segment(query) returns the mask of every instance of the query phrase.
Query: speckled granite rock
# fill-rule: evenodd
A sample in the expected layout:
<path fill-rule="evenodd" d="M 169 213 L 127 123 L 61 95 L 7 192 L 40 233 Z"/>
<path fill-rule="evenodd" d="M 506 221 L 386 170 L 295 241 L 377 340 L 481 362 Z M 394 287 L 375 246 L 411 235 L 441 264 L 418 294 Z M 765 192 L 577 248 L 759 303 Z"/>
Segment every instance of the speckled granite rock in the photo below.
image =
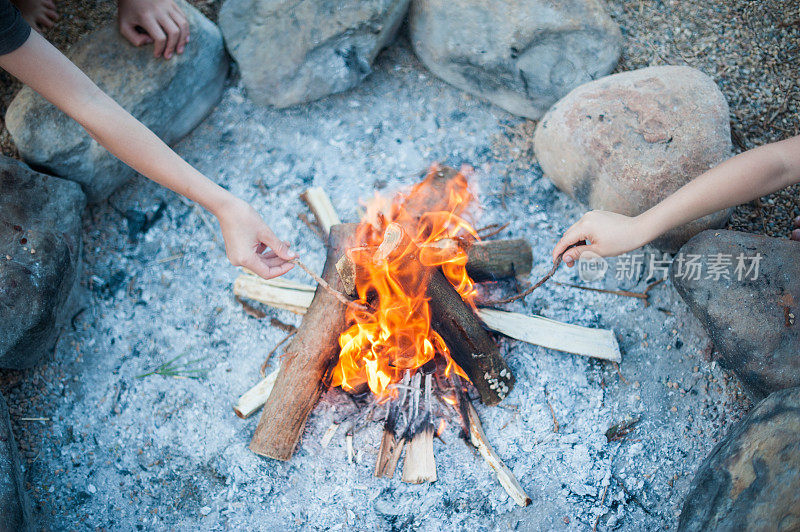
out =
<path fill-rule="evenodd" d="M 564 2 L 548 2 L 540 0 L 501 0 L 490 2 L 470 0 L 413 0 L 410 12 L 410 36 L 415 52 L 426 66 L 436 75 L 459 88 L 483 98 L 512 113 L 534 119 L 540 118 L 553 103 L 577 86 L 607 74 L 613 70 L 620 55 L 621 35 L 619 28 L 606 13 L 598 0 L 571 0 Z"/>
<path fill-rule="evenodd" d="M 688 274 L 690 268 L 674 263 L 671 272 L 673 283 L 696 317 L 702 322 L 720 353 L 722 365 L 735 373 L 751 396 L 759 400 L 775 390 L 800 386 L 800 325 L 797 321 L 800 316 L 800 243 L 794 241 L 731 231 L 703 231 L 681 248 L 680 254 L 684 256 L 701 255 L 706 268 L 697 279 Z M 730 259 L 729 278 L 712 276 L 708 278 L 708 263 L 721 256 Z M 744 268 L 742 274 L 753 264 L 745 258 L 760 255 L 757 274 L 739 276 L 735 270 L 741 254 Z"/>
<path fill-rule="evenodd" d="M 228 69 L 228 63 L 219 29 L 192 7 L 184 3 L 182 7 L 190 24 L 191 38 L 183 53 L 168 60 L 153 57 L 151 46 L 135 47 L 122 37 L 113 23 L 86 35 L 73 46 L 67 56 L 108 94 L 170 145 L 194 129 L 216 104 L 221 96 Z M 92 204 L 104 200 L 119 186 L 131 178 L 135 172 L 104 149 L 85 132 L 83 128 L 26 86 L 13 100 L 6 115 L 6 125 L 23 158 L 33 167 L 80 183 Z"/>
<path fill-rule="evenodd" d="M 20 468 L 17 446 L 12 432 L 7 405 L 4 398 L 0 394 L 0 532 L 22 532 L 30 530 L 30 511 L 27 496 L 24 490 L 23 477 Z"/>
<path fill-rule="evenodd" d="M 52 347 L 59 324 L 69 310 L 66 304 L 77 279 L 80 261 L 81 239 L 81 213 L 85 205 L 85 197 L 76 183 L 34 172 L 18 161 L 1 156 L 0 161 L 0 324 L 0 367 L 18 369 L 32 366 Z"/>
<path fill-rule="evenodd" d="M 775 392 L 765 399 L 729 432 L 712 451 L 697 471 L 681 513 L 678 529 L 682 531 L 800 530 L 800 424 L 800 387 Z"/>
<path fill-rule="evenodd" d="M 728 105 L 719 89 L 710 77 L 691 67 L 661 66 L 616 74 L 584 85 L 572 91 L 552 108 L 537 126 L 534 139 L 535 153 L 544 173 L 561 189 L 591 209 L 608 210 L 628 215 L 636 215 L 651 207 L 695 177 L 731 156 L 731 147 Z M 723 210 L 669 232 L 654 243 L 663 250 L 674 252 L 693 235 L 705 229 L 723 226 L 731 212 Z"/>
<path fill-rule="evenodd" d="M 393 38 L 406 13 L 409 0 L 348 0 L 337 2 L 266 0 L 227 0 L 220 11 L 219 22 L 228 50 L 239 65 L 248 96 L 257 103 L 281 108 L 314 100 L 349 89 L 360 83 L 371 71 L 371 65 L 377 55 Z"/>

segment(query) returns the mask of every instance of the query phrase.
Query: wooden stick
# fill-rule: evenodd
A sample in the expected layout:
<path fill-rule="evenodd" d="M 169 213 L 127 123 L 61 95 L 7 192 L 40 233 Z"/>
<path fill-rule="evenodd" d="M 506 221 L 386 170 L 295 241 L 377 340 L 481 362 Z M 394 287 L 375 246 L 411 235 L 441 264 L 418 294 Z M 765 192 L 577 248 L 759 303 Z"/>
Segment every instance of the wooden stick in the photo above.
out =
<path fill-rule="evenodd" d="M 435 458 L 433 450 L 434 426 L 429 422 L 413 436 L 406 446 L 406 450 L 403 467 L 402 481 L 408 483 L 418 484 L 426 482 L 435 482 L 437 478 Z"/>
<path fill-rule="evenodd" d="M 619 362 L 621 358 L 619 347 L 613 330 L 597 329 L 568 324 L 540 316 L 528 316 L 517 313 L 484 308 L 478 308 L 477 315 L 488 328 L 515 339 L 548 348 L 589 357 Z M 294 297 L 298 308 L 303 302 L 305 296 L 308 300 L 298 313 L 303 315 L 311 298 L 307 297 L 313 288 L 304 284 L 302 290 L 285 290 L 280 293 L 281 299 L 277 301 L 271 299 L 272 291 L 271 284 L 275 279 L 267 281 L 257 277 L 256 283 L 270 286 L 269 290 L 250 290 L 252 284 L 235 283 L 235 291 L 237 295 L 258 301 L 264 304 L 281 308 L 285 297 Z"/>
<path fill-rule="evenodd" d="M 488 328 L 511 338 L 548 348 L 589 357 L 618 362 L 622 361 L 618 343 L 612 330 L 589 328 L 560 322 L 539 316 L 530 316 L 517 313 L 483 308 L 478 308 L 478 315 Z"/>
<path fill-rule="evenodd" d="M 346 305 L 319 286 L 296 334 L 287 348 L 287 354 L 283 357 L 273 390 L 264 406 L 260 420 L 250 444 L 250 449 L 257 454 L 285 461 L 291 457 L 303 432 L 307 418 L 329 381 L 331 368 L 335 365 L 339 352 L 338 338 L 345 327 Z M 334 290 L 341 291 L 341 285 L 334 264 L 347 247 L 352 245 L 356 230 L 356 224 L 342 224 L 331 227 L 327 257 L 322 277 Z"/>
<path fill-rule="evenodd" d="M 378 477 L 391 478 L 394 476 L 401 453 L 405 445 L 405 439 L 398 439 L 394 429 L 385 425 L 375 469 L 374 476 Z"/>
<path fill-rule="evenodd" d="M 327 237 L 330 232 L 331 227 L 341 223 L 338 215 L 329 197 L 321 187 L 312 187 L 305 191 L 300 197 L 308 206 L 314 215 L 325 237 Z"/>
<path fill-rule="evenodd" d="M 258 410 L 267 400 L 274 386 L 279 370 L 277 368 L 240 397 L 233 409 L 238 417 L 245 419 Z"/>
<path fill-rule="evenodd" d="M 477 412 L 469 400 L 465 399 L 469 423 L 469 433 L 470 441 L 478 450 L 481 455 L 490 467 L 496 472 L 498 480 L 505 490 L 517 504 L 524 507 L 530 504 L 531 500 L 513 473 L 503 462 L 490 445 L 484 432 Z"/>

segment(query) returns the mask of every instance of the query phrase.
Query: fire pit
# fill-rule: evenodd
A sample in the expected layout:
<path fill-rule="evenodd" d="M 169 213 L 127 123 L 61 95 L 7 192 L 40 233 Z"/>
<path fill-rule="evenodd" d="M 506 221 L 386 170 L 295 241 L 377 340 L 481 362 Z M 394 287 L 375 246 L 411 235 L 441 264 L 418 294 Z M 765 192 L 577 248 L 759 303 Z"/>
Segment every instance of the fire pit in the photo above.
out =
<path fill-rule="evenodd" d="M 280 367 L 242 397 L 234 409 L 243 418 L 265 405 L 250 447 L 254 453 L 283 461 L 292 457 L 310 412 L 327 386 L 338 387 L 353 397 L 363 413 L 361 422 L 383 421 L 384 430 L 373 473 L 379 477 L 393 477 L 403 454 L 402 481 L 410 483 L 434 482 L 437 478 L 433 442 L 447 422 L 459 423 L 465 440 L 473 444 L 496 473 L 500 484 L 519 505 L 528 505 L 531 500 L 488 442 L 471 399 L 474 394 L 487 405 L 498 405 L 514 388 L 515 378 L 487 327 L 520 339 L 582 354 L 619 362 L 619 350 L 612 332 L 571 326 L 535 317 L 482 308 L 478 282 L 512 279 L 530 274 L 533 259 L 530 246 L 524 240 L 484 240 L 480 237 L 498 233 L 493 227 L 477 230 L 469 221 L 475 206 L 468 184 L 467 169 L 460 171 L 434 165 L 422 181 L 408 191 L 388 198 L 378 196 L 369 203 L 360 224 L 341 224 L 324 192 L 313 190 L 304 195 L 329 243 L 323 272 L 317 289 L 280 280 L 264 281 L 245 272 L 235 283 L 235 294 L 305 315 L 283 355 Z M 356 428 L 352 422 L 346 438 L 352 455 L 352 433 Z M 547 331 L 560 336 L 557 341 Z"/>

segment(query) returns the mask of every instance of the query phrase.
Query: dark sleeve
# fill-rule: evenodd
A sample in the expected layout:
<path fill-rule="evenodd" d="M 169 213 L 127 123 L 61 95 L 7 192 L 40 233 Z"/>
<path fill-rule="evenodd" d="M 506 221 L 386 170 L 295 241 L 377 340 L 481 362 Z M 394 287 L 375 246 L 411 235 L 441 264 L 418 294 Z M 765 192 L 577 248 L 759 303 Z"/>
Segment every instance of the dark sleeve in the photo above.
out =
<path fill-rule="evenodd" d="M 0 56 L 12 52 L 22 46 L 28 38 L 32 29 L 22 17 L 18 9 L 7 0 L 0 0 Z"/>

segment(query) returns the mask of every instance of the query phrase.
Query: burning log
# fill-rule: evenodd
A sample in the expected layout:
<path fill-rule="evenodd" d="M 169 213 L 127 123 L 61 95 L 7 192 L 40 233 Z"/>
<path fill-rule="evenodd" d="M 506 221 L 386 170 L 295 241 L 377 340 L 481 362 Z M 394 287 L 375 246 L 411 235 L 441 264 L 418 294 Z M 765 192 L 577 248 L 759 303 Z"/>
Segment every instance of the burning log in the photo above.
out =
<path fill-rule="evenodd" d="M 429 299 L 432 328 L 443 338 L 452 358 L 464 371 L 478 392 L 484 404 L 495 405 L 507 396 L 514 384 L 515 379 L 505 361 L 500 354 L 496 344 L 481 324 L 477 317 L 438 268 L 428 268 L 426 295 Z M 375 255 L 375 260 L 379 261 L 404 252 L 415 245 L 399 224 L 392 223 L 388 225 L 384 233 L 384 239 Z M 407 253 L 403 260 L 410 262 L 419 262 L 418 253 Z M 422 267 L 418 264 L 408 269 L 417 271 Z"/>
<path fill-rule="evenodd" d="M 532 250 L 529 243 L 522 239 L 506 239 L 476 242 L 463 244 L 455 239 L 442 239 L 434 243 L 426 245 L 427 248 L 436 248 L 437 254 L 445 253 L 448 249 L 452 250 L 454 257 L 462 247 L 466 247 L 467 259 L 466 270 L 474 282 L 495 281 L 517 277 L 524 277 L 531 273 L 532 265 Z M 345 253 L 337 263 L 337 269 L 342 280 L 345 293 L 354 296 L 356 292 L 356 277 L 359 273 L 358 269 L 350 256 Z M 350 253 L 368 253 L 370 248 L 356 248 Z"/>
<path fill-rule="evenodd" d="M 321 187 L 312 187 L 305 192 L 299 197 L 306 203 L 314 215 L 318 224 L 326 237 L 329 235 L 331 228 L 335 225 L 341 224 L 338 214 L 333 206 L 329 197 Z"/>
<path fill-rule="evenodd" d="M 257 384 L 240 397 L 233 409 L 238 417 L 245 419 L 251 415 L 260 408 L 267 400 L 274 386 L 279 370 L 275 369 Z"/>
<path fill-rule="evenodd" d="M 346 306 L 327 291 L 318 287 L 296 334 L 290 343 L 284 356 L 273 389 L 265 405 L 258 425 L 249 447 L 255 454 L 286 461 L 292 456 L 309 415 L 329 381 L 329 373 L 336 361 L 339 351 L 338 337 L 345 326 Z M 356 228 L 356 224 L 340 224 L 332 227 L 329 239 L 327 257 L 322 276 L 333 288 L 341 291 L 341 282 L 335 268 L 335 262 L 348 246 L 352 246 Z"/>

